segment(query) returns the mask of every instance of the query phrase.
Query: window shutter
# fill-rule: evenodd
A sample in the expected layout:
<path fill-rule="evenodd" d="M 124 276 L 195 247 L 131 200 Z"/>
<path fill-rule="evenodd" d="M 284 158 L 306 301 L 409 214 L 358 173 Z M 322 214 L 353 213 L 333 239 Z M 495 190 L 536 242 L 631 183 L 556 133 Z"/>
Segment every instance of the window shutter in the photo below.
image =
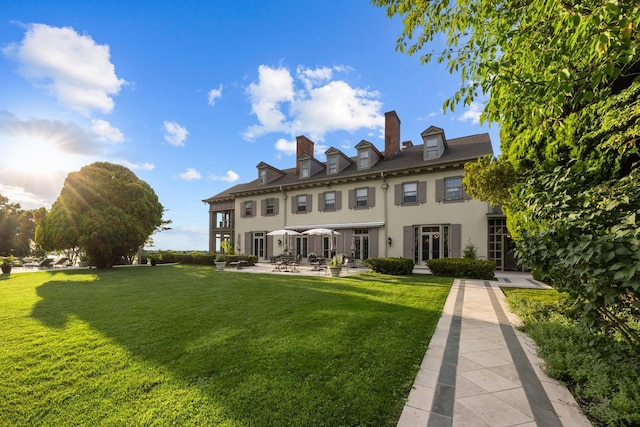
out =
<path fill-rule="evenodd" d="M 367 207 L 375 207 L 375 200 L 376 188 L 374 187 L 370 187 L 368 188 L 367 201 Z"/>
<path fill-rule="evenodd" d="M 275 198 L 274 201 L 274 215 L 278 215 L 279 213 L 279 198 Z"/>
<path fill-rule="evenodd" d="M 413 247 L 414 249 L 413 232 L 413 226 L 403 226 L 403 258 L 414 260 Z"/>
<path fill-rule="evenodd" d="M 376 258 L 379 256 L 378 253 L 379 242 L 378 241 L 378 229 L 376 228 L 372 228 L 368 230 L 369 236 L 369 257 L 372 258 Z M 386 242 L 382 243 L 386 245 Z"/>
<path fill-rule="evenodd" d="M 335 202 L 336 210 L 340 210 L 342 207 L 342 191 L 336 191 L 335 196 Z"/>
<path fill-rule="evenodd" d="M 266 216 L 266 199 L 262 199 L 261 202 L 261 216 Z"/>
<path fill-rule="evenodd" d="M 257 202 L 254 200 L 251 201 L 252 205 L 252 213 L 251 217 L 256 217 L 257 215 L 257 208 L 258 210 Z"/>
<path fill-rule="evenodd" d="M 306 199 L 307 197 L 307 203 L 306 212 L 312 212 L 312 205 L 313 197 L 311 194 L 307 194 Z"/>
<path fill-rule="evenodd" d="M 427 182 L 425 181 L 419 181 L 418 184 L 418 195 L 417 195 L 419 204 L 420 203 L 426 203 L 427 201 Z"/>
<path fill-rule="evenodd" d="M 445 186 L 443 178 L 439 180 L 436 180 L 436 202 L 442 202 L 444 199 Z"/>
<path fill-rule="evenodd" d="M 461 224 L 451 224 L 451 258 L 461 258 L 461 246 L 462 242 L 461 229 Z"/>
<path fill-rule="evenodd" d="M 245 218 L 245 202 L 240 202 L 240 216 L 241 218 Z"/>
<path fill-rule="evenodd" d="M 318 196 L 318 210 L 321 212 L 325 210 L 325 193 L 319 193 Z"/>
<path fill-rule="evenodd" d="M 395 193 L 394 200 L 394 204 L 397 205 L 402 205 L 403 203 L 403 185 L 401 184 L 396 184 L 394 188 L 394 195 Z"/>
<path fill-rule="evenodd" d="M 355 190 L 351 189 L 353 190 L 349 190 L 349 196 L 348 194 L 349 199 L 348 201 L 350 210 L 351 209 L 355 209 Z"/>
<path fill-rule="evenodd" d="M 297 196 L 293 196 L 291 199 L 291 211 L 293 214 L 297 213 L 298 204 L 298 200 Z"/>
<path fill-rule="evenodd" d="M 245 241 L 244 254 L 248 254 L 248 255 L 252 254 L 252 233 L 250 232 L 246 232 L 245 235 Z"/>
<path fill-rule="evenodd" d="M 266 258 L 270 258 L 275 255 L 274 254 L 274 236 L 271 236 L 267 235 L 266 238 L 267 238 L 266 243 Z"/>

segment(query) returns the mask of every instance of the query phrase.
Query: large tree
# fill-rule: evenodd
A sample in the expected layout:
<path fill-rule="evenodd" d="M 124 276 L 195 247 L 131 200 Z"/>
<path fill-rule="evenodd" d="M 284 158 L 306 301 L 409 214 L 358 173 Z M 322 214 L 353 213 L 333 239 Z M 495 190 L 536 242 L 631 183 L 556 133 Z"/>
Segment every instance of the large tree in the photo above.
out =
<path fill-rule="evenodd" d="M 386 7 L 389 16 L 401 15 L 405 29 L 398 39 L 397 49 L 412 54 L 420 54 L 423 62 L 436 59 L 461 76 L 461 86 L 443 106 L 452 110 L 460 100 L 468 105 L 480 96 L 489 96 L 481 117 L 501 126 L 501 155 L 499 159 L 484 159 L 468 167 L 464 182 L 468 192 L 477 198 L 505 205 L 512 236 L 516 237 L 520 258 L 557 288 L 570 292 L 582 312 L 583 326 L 607 331 L 614 330 L 640 347 L 640 338 L 628 325 L 640 316 L 640 241 L 636 218 L 640 204 L 640 177 L 638 173 L 640 130 L 640 3 L 636 0 L 456 0 L 373 0 L 373 4 Z"/>
<path fill-rule="evenodd" d="M 125 259 L 129 259 L 135 255 L 152 233 L 164 224 L 162 217 L 164 210 L 152 188 L 125 167 L 104 162 L 97 162 L 69 174 L 58 198 L 44 218 L 40 218 L 37 234 L 38 242 L 48 249 L 62 250 L 79 247 L 86 253 L 90 262 L 100 268 L 109 268 Z"/>
<path fill-rule="evenodd" d="M 20 203 L 11 203 L 8 198 L 0 194 L 0 255 L 9 255 L 24 256 L 29 254 L 31 249 L 31 243 L 34 239 L 35 225 L 31 210 L 22 210 Z"/>

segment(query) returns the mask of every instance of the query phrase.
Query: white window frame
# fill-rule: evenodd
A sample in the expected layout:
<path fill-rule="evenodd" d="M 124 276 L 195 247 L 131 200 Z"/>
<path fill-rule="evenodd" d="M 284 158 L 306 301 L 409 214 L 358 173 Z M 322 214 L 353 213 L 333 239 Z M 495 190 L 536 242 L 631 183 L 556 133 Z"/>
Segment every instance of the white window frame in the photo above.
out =
<path fill-rule="evenodd" d="M 334 191 L 330 192 L 325 192 L 324 195 L 324 202 L 325 210 L 335 210 L 336 208 L 336 193 L 337 192 Z"/>
<path fill-rule="evenodd" d="M 369 159 L 369 151 L 367 150 L 361 150 L 358 154 L 358 161 L 359 169 L 368 169 L 370 164 Z"/>
<path fill-rule="evenodd" d="M 250 217 L 254 216 L 254 210 L 253 201 L 245 201 L 244 204 L 244 216 L 246 217 Z"/>
<path fill-rule="evenodd" d="M 297 207 L 296 211 L 299 212 L 307 212 L 307 195 L 298 195 L 297 198 Z"/>
<path fill-rule="evenodd" d="M 402 184 L 402 204 L 418 204 L 418 182 L 409 182 Z"/>
<path fill-rule="evenodd" d="M 440 138 L 437 136 L 431 136 L 426 139 L 425 156 L 428 159 L 436 158 L 440 157 Z"/>
<path fill-rule="evenodd" d="M 462 200 L 463 198 L 462 177 L 450 177 L 444 179 L 444 201 L 451 201 Z"/>
<path fill-rule="evenodd" d="M 366 187 L 362 187 L 364 188 L 359 188 L 355 189 L 355 207 L 358 208 L 368 207 L 368 188 Z"/>
<path fill-rule="evenodd" d="M 300 177 L 302 178 L 306 178 L 310 177 L 310 160 L 304 160 L 300 162 Z"/>
<path fill-rule="evenodd" d="M 327 158 L 327 173 L 330 174 L 337 174 L 338 172 L 338 159 L 337 155 L 332 155 Z"/>

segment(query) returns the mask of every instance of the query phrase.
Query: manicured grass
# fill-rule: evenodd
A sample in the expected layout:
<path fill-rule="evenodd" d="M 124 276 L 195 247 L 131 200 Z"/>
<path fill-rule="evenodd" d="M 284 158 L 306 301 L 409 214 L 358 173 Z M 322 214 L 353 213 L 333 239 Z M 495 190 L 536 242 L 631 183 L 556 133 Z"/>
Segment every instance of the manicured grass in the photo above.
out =
<path fill-rule="evenodd" d="M 538 345 L 538 354 L 545 360 L 545 372 L 552 377 L 564 382 L 569 388 L 584 412 L 595 426 L 640 426 L 640 372 L 637 352 L 626 343 L 613 336 L 609 337 L 583 334 L 577 330 L 576 323 L 571 317 L 568 296 L 553 290 L 536 290 L 503 288 L 510 307 L 522 320 L 524 325 L 523 329 Z"/>
<path fill-rule="evenodd" d="M 405 277 L 386 276 L 371 273 L 336 279 L 320 277 L 266 275 L 214 271 L 212 267 L 164 266 L 114 269 L 110 271 L 83 270 L 15 274 L 0 282 L 0 425 L 58 426 L 86 425 L 355 426 L 395 425 L 437 322 L 452 280 L 420 275 Z"/>

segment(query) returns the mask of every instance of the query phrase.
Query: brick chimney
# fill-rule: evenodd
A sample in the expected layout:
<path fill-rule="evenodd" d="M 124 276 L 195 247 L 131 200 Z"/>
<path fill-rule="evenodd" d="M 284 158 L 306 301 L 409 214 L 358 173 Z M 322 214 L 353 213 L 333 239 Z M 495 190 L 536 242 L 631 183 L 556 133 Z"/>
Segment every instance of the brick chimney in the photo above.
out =
<path fill-rule="evenodd" d="M 306 136 L 302 135 L 296 137 L 296 173 L 299 174 L 300 172 L 299 163 L 299 159 L 302 154 L 307 154 L 313 158 L 314 156 L 314 142 L 309 139 Z"/>
<path fill-rule="evenodd" d="M 385 145 L 384 156 L 385 160 L 392 159 L 400 150 L 400 120 L 395 111 L 385 112 Z"/>

